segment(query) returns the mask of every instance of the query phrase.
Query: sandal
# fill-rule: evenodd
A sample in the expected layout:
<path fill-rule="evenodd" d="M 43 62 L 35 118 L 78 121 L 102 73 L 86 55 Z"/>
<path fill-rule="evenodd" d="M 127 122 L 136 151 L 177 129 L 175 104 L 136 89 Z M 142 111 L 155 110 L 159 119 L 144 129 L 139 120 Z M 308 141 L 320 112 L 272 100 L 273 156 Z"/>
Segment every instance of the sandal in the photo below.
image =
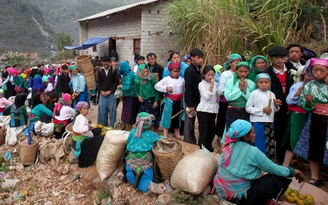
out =
<path fill-rule="evenodd" d="M 182 136 L 178 137 L 175 135 L 174 134 L 174 138 L 178 139 L 179 140 L 183 141 L 184 139 Z"/>
<path fill-rule="evenodd" d="M 309 179 L 311 180 L 308 182 L 306 182 L 314 186 L 318 187 L 323 185 L 323 181 L 319 180 L 321 179 L 316 180 L 312 178 L 313 179 Z M 310 182 L 311 181 L 312 181 L 314 182 Z"/>

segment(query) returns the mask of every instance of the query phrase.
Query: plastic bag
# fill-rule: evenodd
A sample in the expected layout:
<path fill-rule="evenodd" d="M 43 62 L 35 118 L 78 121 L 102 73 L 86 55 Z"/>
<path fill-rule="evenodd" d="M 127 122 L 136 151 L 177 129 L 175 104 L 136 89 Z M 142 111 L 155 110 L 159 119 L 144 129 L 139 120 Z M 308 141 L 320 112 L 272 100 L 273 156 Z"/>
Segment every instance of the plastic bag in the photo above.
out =
<path fill-rule="evenodd" d="M 117 98 L 123 98 L 124 95 L 122 90 L 120 89 L 116 89 L 115 94 L 114 92 L 114 97 Z"/>

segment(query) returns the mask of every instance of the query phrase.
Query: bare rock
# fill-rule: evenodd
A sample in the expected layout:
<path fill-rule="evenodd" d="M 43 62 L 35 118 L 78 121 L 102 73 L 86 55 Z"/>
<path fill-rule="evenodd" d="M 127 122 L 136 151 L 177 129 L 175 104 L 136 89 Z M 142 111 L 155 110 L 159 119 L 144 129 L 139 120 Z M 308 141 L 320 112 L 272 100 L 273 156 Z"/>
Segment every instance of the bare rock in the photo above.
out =
<path fill-rule="evenodd" d="M 69 173 L 69 171 L 70 165 L 68 164 L 66 164 L 62 172 L 60 173 L 64 175 L 65 175 Z"/>
<path fill-rule="evenodd" d="M 155 205 L 164 205 L 169 204 L 170 200 L 171 202 L 171 197 L 170 193 L 165 193 L 160 195 L 159 195 L 156 200 L 154 204 Z"/>

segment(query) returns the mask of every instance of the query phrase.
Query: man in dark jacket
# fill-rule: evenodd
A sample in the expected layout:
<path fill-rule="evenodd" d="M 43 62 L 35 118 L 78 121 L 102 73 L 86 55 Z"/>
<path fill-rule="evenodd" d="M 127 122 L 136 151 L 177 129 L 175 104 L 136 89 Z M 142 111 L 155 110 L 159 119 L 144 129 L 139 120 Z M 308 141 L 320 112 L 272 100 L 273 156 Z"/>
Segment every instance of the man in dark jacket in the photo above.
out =
<path fill-rule="evenodd" d="M 149 68 L 149 72 L 154 75 L 155 78 L 157 82 L 161 80 L 163 76 L 163 72 L 164 68 L 159 64 L 157 63 L 156 58 L 157 58 L 155 54 L 156 53 L 149 53 L 148 52 L 147 57 L 148 64 L 147 64 Z"/>
<path fill-rule="evenodd" d="M 274 132 L 276 143 L 276 151 L 278 162 L 281 163 L 283 162 L 286 150 L 286 148 L 282 147 L 282 140 L 284 133 L 288 117 L 287 116 L 287 111 L 286 96 L 288 95 L 290 88 L 294 83 L 293 77 L 290 70 L 295 68 L 292 63 L 288 64 L 286 62 L 286 58 L 289 52 L 286 48 L 279 46 L 275 46 L 268 51 L 268 55 L 271 57 L 272 65 L 267 68 L 266 72 L 270 75 L 272 84 L 271 85 L 271 90 L 275 95 L 277 99 L 281 100 L 282 104 L 280 106 L 280 110 L 275 113 L 274 120 Z"/>
<path fill-rule="evenodd" d="M 104 126 L 108 126 L 108 112 L 109 114 L 110 122 L 110 126 L 113 127 L 116 121 L 116 100 L 114 96 L 114 92 L 115 92 L 119 82 L 119 77 L 117 69 L 111 65 L 109 56 L 105 56 L 101 59 L 101 63 L 104 66 L 99 68 L 97 78 L 97 85 L 100 92 L 99 102 L 98 107 L 98 124 L 100 124 Z"/>
<path fill-rule="evenodd" d="M 201 81 L 200 66 L 201 68 L 202 63 L 202 59 L 204 55 L 202 50 L 195 48 L 197 49 L 193 49 L 190 53 L 190 57 L 192 61 L 190 65 L 185 71 L 184 75 L 185 81 L 185 96 L 184 94 L 185 99 L 186 113 L 184 127 L 184 141 L 189 143 L 196 144 L 196 139 L 194 129 L 195 131 L 195 113 L 198 103 L 199 105 L 200 99 L 200 95 L 198 87 L 198 85 Z"/>

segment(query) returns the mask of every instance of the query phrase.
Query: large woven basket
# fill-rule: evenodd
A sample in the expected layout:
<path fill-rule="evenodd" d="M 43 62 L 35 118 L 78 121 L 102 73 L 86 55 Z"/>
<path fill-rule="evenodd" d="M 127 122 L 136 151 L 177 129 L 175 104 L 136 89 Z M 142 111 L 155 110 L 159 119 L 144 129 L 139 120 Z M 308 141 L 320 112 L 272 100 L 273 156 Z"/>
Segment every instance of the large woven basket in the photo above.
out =
<path fill-rule="evenodd" d="M 83 74 L 86 80 L 86 85 L 87 83 L 88 90 L 95 89 L 96 87 L 95 76 L 93 71 L 91 71 L 91 72 Z"/>
<path fill-rule="evenodd" d="M 34 163 L 36 158 L 38 147 L 38 142 L 33 140 L 31 145 L 28 144 L 26 140 L 24 141 L 20 141 L 19 145 L 20 149 L 20 155 L 19 153 L 20 160 L 23 165 L 29 165 Z"/>
<path fill-rule="evenodd" d="M 161 178 L 164 180 L 169 180 L 177 164 L 182 158 L 183 153 L 182 148 L 182 144 L 177 140 L 173 138 L 162 138 L 157 141 L 154 145 L 152 149 L 153 152 L 155 157 L 155 162 L 158 166 L 160 170 L 161 174 Z"/>
<path fill-rule="evenodd" d="M 76 62 L 79 70 L 80 70 L 82 74 L 89 73 L 92 71 L 93 71 L 93 66 L 89 55 L 81 55 L 76 58 Z"/>
<path fill-rule="evenodd" d="M 5 127 L 1 127 L 0 125 L 0 146 L 4 143 L 6 135 L 6 131 Z"/>

